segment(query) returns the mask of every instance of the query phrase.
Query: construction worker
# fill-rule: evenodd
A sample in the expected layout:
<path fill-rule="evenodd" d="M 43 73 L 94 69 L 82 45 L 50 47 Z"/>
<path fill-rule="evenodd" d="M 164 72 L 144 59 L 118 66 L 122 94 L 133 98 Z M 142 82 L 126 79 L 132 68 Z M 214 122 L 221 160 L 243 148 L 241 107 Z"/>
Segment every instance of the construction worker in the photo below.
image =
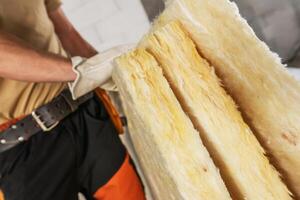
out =
<path fill-rule="evenodd" d="M 64 15 L 60 7 L 60 0 L 0 0 L 0 7 L 0 200 L 65 200 L 78 199 L 79 191 L 88 199 L 118 200 L 122 199 L 131 200 L 145 200 L 143 189 L 139 179 L 119 138 L 116 130 L 102 102 L 91 91 L 99 86 L 106 88 L 115 88 L 110 79 L 112 67 L 111 60 L 128 49 L 128 47 L 119 47 L 100 54 L 81 37 Z"/>

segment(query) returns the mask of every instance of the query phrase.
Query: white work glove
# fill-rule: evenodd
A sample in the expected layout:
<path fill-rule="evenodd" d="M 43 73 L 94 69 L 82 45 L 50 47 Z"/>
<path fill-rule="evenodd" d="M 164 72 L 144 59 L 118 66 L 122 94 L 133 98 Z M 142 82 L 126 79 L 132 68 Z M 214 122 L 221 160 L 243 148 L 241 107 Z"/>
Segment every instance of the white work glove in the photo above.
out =
<path fill-rule="evenodd" d="M 116 86 L 112 80 L 111 76 L 113 68 L 113 59 L 125 53 L 134 47 L 134 45 L 121 45 L 123 46 L 118 46 L 98 54 L 93 57 L 88 59 L 80 57 L 73 57 L 72 59 L 73 71 L 78 75 L 75 81 L 69 84 L 69 88 L 72 94 L 74 100 L 92 91 L 98 87 L 100 87 L 105 90 L 110 91 L 116 91 Z"/>

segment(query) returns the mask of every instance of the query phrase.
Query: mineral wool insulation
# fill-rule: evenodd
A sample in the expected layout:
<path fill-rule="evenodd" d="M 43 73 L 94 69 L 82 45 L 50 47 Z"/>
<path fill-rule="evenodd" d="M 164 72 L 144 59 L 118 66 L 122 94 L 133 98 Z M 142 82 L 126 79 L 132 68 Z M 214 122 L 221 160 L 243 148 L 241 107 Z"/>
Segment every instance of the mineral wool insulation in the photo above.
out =
<path fill-rule="evenodd" d="M 226 89 L 237 103 L 252 129 L 263 146 L 266 150 L 272 162 L 282 175 L 284 180 L 297 199 L 300 199 L 300 83 L 293 78 L 287 71 L 276 54 L 272 53 L 268 47 L 261 41 L 257 37 L 245 20 L 241 17 L 235 4 L 227 0 L 172 0 L 167 3 L 167 8 L 158 19 L 153 29 L 158 28 L 176 19 L 180 20 L 184 27 L 195 42 L 199 51 L 215 68 L 217 74 L 222 81 Z"/>
<path fill-rule="evenodd" d="M 252 30 L 246 22 L 239 14 L 236 5 L 226 0 L 174 0 L 168 2 L 167 8 L 158 19 L 153 28 L 154 34 L 146 39 L 153 36 L 159 45 L 151 47 L 145 40 L 142 44 L 156 58 L 171 86 L 182 106 L 200 133 L 205 145 L 209 150 L 216 164 L 221 170 L 223 178 L 229 191 L 234 199 L 290 199 L 288 191 L 264 156 L 264 152 L 252 135 L 251 130 L 243 121 L 230 98 L 222 89 L 212 69 L 207 63 L 205 59 L 213 66 L 226 89 L 238 105 L 246 120 L 265 149 L 272 162 L 281 173 L 285 182 L 293 193 L 296 199 L 300 199 L 300 105 L 300 84 L 293 77 L 288 74 L 277 55 L 271 52 L 267 46 L 257 38 Z M 176 180 L 172 177 L 180 177 L 184 179 L 183 174 L 173 167 L 171 176 L 169 172 L 170 168 L 163 168 L 167 162 L 159 161 L 171 159 L 164 152 L 166 148 L 159 145 L 165 142 L 163 137 L 155 144 L 164 150 L 157 154 L 154 154 L 156 147 L 142 140 L 148 140 L 154 136 L 149 133 L 150 127 L 143 127 L 144 133 L 133 132 L 141 121 L 144 116 L 131 113 L 135 105 L 131 103 L 127 110 L 128 116 L 134 116 L 131 127 L 134 144 L 151 188 L 155 194 L 156 199 L 218 199 L 207 193 L 198 198 L 184 196 L 187 182 Z M 204 73 L 198 82 L 202 81 L 201 96 L 210 99 L 204 103 L 216 104 L 198 112 L 191 104 L 196 102 L 193 96 L 199 96 L 199 90 L 194 90 L 193 95 L 186 95 L 181 87 L 186 87 L 185 81 L 177 82 L 178 76 L 186 74 L 173 73 L 174 67 L 167 73 L 166 66 L 170 65 L 184 69 L 182 66 L 197 66 L 184 44 L 183 50 L 173 53 L 169 48 L 185 42 L 180 39 L 174 43 L 169 42 L 174 35 L 160 36 L 161 32 L 165 34 L 170 22 L 178 19 L 182 24 L 188 40 L 192 39 L 195 43 L 200 54 L 191 54 L 199 57 L 203 66 L 209 69 L 210 74 L 195 70 L 195 74 Z M 124 100 L 128 102 L 133 101 L 128 92 L 122 76 L 114 76 L 119 87 Z M 133 64 L 132 60 L 136 60 L 135 55 L 132 54 L 119 63 L 118 71 L 125 62 Z M 216 88 L 208 90 L 207 81 L 217 82 Z M 153 126 L 161 122 L 157 116 L 150 120 Z M 226 120 L 227 115 L 233 118 L 232 123 L 224 124 Z M 169 187 L 163 191 L 163 185 L 169 181 Z M 164 51 L 174 57 L 163 57 Z M 171 155 L 172 160 L 179 155 L 184 155 L 175 153 Z M 252 158 L 253 169 L 248 167 Z M 158 162 L 163 163 L 160 167 L 154 167 Z M 230 138 L 224 136 L 231 130 Z M 229 156 L 234 148 L 238 151 Z M 237 168 L 233 163 L 241 164 Z M 153 167 L 157 175 L 153 176 Z M 206 118 L 203 113 L 210 113 Z M 217 110 L 223 110 L 212 115 Z M 177 62 L 182 59 L 185 63 Z M 241 135 L 237 134 L 240 128 Z M 240 125 L 234 125 L 237 121 Z M 160 154 L 167 156 L 162 158 Z M 215 128 L 216 122 L 219 127 Z M 174 152 L 178 151 L 175 146 Z M 162 48 L 162 52 L 157 50 Z M 241 139 L 241 143 L 236 142 Z M 164 38 L 167 42 L 163 43 Z"/>
<path fill-rule="evenodd" d="M 163 72 L 180 102 L 184 110 L 192 120 L 195 126 L 198 130 L 205 144 L 221 171 L 222 176 L 229 191 L 234 199 L 246 199 L 250 200 L 265 199 L 283 200 L 291 198 L 287 189 L 280 179 L 279 174 L 269 162 L 265 156 L 264 151 L 248 126 L 243 120 L 232 99 L 221 86 L 219 81 L 212 67 L 198 53 L 194 43 L 183 30 L 179 22 L 172 22 L 157 30 L 145 38 L 141 45 L 154 55 L 163 70 Z"/>
<path fill-rule="evenodd" d="M 219 173 L 208 153 L 202 143 L 198 133 L 194 128 L 191 121 L 185 114 L 171 89 L 155 59 L 148 53 L 144 50 L 139 49 L 131 53 L 122 56 L 116 60 L 117 66 L 113 73 L 113 78 L 117 85 L 123 101 L 124 110 L 128 120 L 128 125 L 135 150 L 138 155 L 139 162 L 155 199 L 162 200 L 194 200 L 198 199 L 213 200 L 224 200 L 231 199 L 229 194 Z"/>

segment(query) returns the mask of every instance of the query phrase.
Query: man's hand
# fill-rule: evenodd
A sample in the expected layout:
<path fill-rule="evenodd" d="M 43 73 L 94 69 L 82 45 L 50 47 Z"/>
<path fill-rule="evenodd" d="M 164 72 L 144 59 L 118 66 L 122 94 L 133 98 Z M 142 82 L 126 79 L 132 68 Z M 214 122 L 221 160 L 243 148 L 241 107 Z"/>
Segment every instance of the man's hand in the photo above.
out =
<path fill-rule="evenodd" d="M 72 83 L 69 84 L 74 99 L 75 99 L 99 87 L 100 87 L 106 90 L 115 90 L 115 85 L 111 80 L 112 64 L 112 60 L 116 57 L 124 53 L 130 49 L 130 46 L 121 46 L 113 48 L 105 52 L 98 54 L 96 50 L 87 42 L 83 39 L 70 22 L 64 14 L 60 7 L 59 9 L 53 11 L 48 14 L 53 23 L 55 28 L 55 30 L 62 43 L 64 48 L 71 56 L 76 57 L 72 59 L 74 72 L 76 72 L 77 76 L 76 80 Z"/>
<path fill-rule="evenodd" d="M 60 7 L 58 9 L 48 13 L 50 18 L 54 24 L 55 30 L 65 50 L 72 56 L 79 56 L 85 58 L 89 58 L 95 56 L 95 58 L 93 58 L 89 61 L 81 58 L 73 59 L 74 68 L 78 76 L 75 82 L 70 84 L 70 90 L 73 91 L 73 98 L 76 98 L 82 95 L 96 87 L 100 86 L 103 81 L 105 84 L 101 86 L 108 90 L 109 82 L 105 82 L 105 80 L 109 79 L 111 75 L 111 66 L 110 62 L 105 64 L 102 62 L 106 59 L 111 60 L 116 56 L 116 53 L 104 53 L 96 56 L 97 52 L 90 44 L 83 39 L 70 22 L 66 17 Z M 97 96 L 101 99 L 104 105 L 108 111 L 111 118 L 113 122 L 119 133 L 123 133 L 124 132 L 121 120 L 105 91 L 98 89 L 96 91 Z M 97 72 L 91 80 L 90 74 L 84 68 L 83 65 L 90 69 L 91 67 L 86 66 L 93 66 L 86 63 L 90 62 L 98 64 Z M 98 81 L 93 82 L 92 79 L 96 77 Z M 77 63 L 76 60 L 83 61 L 83 62 Z M 86 77 L 82 76 L 83 72 L 86 75 Z M 113 50 L 109 52 L 115 52 Z"/>
<path fill-rule="evenodd" d="M 131 45 L 122 45 L 124 46 L 119 46 L 99 54 L 89 59 L 85 59 L 81 57 L 75 57 L 72 59 L 73 63 L 73 68 L 77 75 L 76 80 L 72 83 L 69 84 L 71 93 L 72 93 L 74 100 L 85 94 L 95 89 L 100 86 L 103 89 L 110 91 L 115 91 L 116 87 L 111 78 L 113 67 L 113 59 L 128 51 L 135 46 Z"/>

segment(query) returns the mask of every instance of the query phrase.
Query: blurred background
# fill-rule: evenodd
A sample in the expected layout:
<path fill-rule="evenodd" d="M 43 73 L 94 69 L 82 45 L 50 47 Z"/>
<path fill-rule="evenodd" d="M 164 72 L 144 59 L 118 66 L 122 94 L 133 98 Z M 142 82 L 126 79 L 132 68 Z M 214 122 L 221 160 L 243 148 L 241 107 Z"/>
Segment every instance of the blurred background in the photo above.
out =
<path fill-rule="evenodd" d="M 66 14 L 75 26 L 84 37 L 86 39 L 96 48 L 101 51 L 120 44 L 130 43 L 134 43 L 138 41 L 142 35 L 146 33 L 150 25 L 147 15 L 140 0 L 62 0 L 63 4 L 63 8 Z M 150 3 L 152 0 L 149 0 Z"/>
<path fill-rule="evenodd" d="M 63 7 L 67 15 L 76 27 L 85 38 L 100 51 L 116 45 L 127 43 L 135 43 L 145 34 L 150 26 L 150 22 L 165 8 L 162 0 L 63 0 Z M 300 68 L 300 0 L 235 0 L 239 7 L 241 13 L 248 21 L 257 34 L 259 38 L 266 42 L 272 50 L 278 53 L 282 58 L 284 63 L 286 63 L 290 66 Z"/>

